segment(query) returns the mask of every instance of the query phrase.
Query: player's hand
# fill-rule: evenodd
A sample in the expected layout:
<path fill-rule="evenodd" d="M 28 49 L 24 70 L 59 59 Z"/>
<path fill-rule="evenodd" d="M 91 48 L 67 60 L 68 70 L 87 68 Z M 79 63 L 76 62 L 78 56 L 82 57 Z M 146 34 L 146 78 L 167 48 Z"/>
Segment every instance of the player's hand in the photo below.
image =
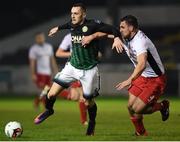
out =
<path fill-rule="evenodd" d="M 93 40 L 93 36 L 91 35 L 87 36 L 84 36 L 82 39 L 82 46 L 86 47 L 86 45 L 87 45 Z"/>
<path fill-rule="evenodd" d="M 123 43 L 120 39 L 121 38 L 117 37 L 115 38 L 114 39 L 114 43 L 113 41 L 112 49 L 116 48 L 116 50 L 118 53 L 122 53 L 123 52 L 123 48 L 124 44 Z"/>
<path fill-rule="evenodd" d="M 122 82 L 117 84 L 116 87 L 117 90 L 120 90 L 126 87 L 129 88 L 131 86 L 132 80 L 128 79 L 129 80 L 126 80 Z"/>
<path fill-rule="evenodd" d="M 37 78 L 36 74 L 32 74 L 32 79 L 35 83 L 37 80 Z"/>
<path fill-rule="evenodd" d="M 53 27 L 55 28 L 52 28 L 49 32 L 48 36 L 52 37 L 58 30 L 58 27 Z"/>

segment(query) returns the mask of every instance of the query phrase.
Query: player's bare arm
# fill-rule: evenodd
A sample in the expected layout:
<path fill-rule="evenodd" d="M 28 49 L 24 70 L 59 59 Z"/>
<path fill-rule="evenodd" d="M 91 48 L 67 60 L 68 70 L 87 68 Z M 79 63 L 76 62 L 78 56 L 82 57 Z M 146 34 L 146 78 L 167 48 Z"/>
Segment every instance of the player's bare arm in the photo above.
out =
<path fill-rule="evenodd" d="M 84 46 L 88 44 L 93 40 L 98 38 L 107 37 L 108 35 L 108 34 L 101 32 L 97 32 L 88 36 L 84 36 L 82 40 L 82 45 Z"/>
<path fill-rule="evenodd" d="M 33 81 L 36 82 L 37 79 L 36 74 L 36 60 L 34 59 L 29 59 L 30 63 L 31 76 Z"/>
<path fill-rule="evenodd" d="M 58 50 L 56 52 L 56 57 L 65 58 L 67 58 L 71 56 L 71 52 L 67 51 L 65 51 L 62 49 L 58 48 Z"/>
<path fill-rule="evenodd" d="M 52 65 L 51 63 L 53 72 L 55 75 L 58 71 L 58 68 L 57 63 L 54 56 L 51 57 L 51 61 Z"/>
<path fill-rule="evenodd" d="M 124 44 L 123 43 L 120 39 L 121 38 L 117 37 L 115 39 L 114 35 L 109 34 L 101 32 L 97 32 L 88 36 L 84 36 L 82 40 L 82 44 L 84 47 L 92 41 L 92 40 L 100 38 L 105 37 L 112 39 L 114 39 L 114 42 L 112 46 L 112 49 L 116 48 L 116 49 L 118 53 L 122 53 Z"/>
<path fill-rule="evenodd" d="M 124 45 L 120 38 L 121 36 L 121 35 L 118 29 L 110 25 L 103 23 L 99 22 L 99 27 L 95 30 L 98 32 L 104 32 L 102 33 L 112 34 L 114 37 L 114 42 L 112 46 L 112 49 L 116 48 L 117 52 L 120 53 L 123 51 L 123 47 Z"/>
<path fill-rule="evenodd" d="M 84 36 L 82 40 L 82 45 L 84 46 L 90 43 L 92 40 L 100 38 L 105 37 L 112 39 L 114 39 L 114 35 L 109 34 L 101 32 L 97 32 L 88 36 Z"/>
<path fill-rule="evenodd" d="M 120 90 L 126 87 L 130 87 L 132 81 L 134 80 L 141 75 L 144 70 L 146 66 L 147 57 L 147 53 L 143 53 L 137 56 L 137 61 L 138 63 L 133 72 L 131 76 L 126 80 L 117 84 L 116 87 L 117 90 Z"/>
<path fill-rule="evenodd" d="M 48 36 L 52 37 L 59 29 L 57 25 L 56 27 L 52 28 L 49 32 Z"/>

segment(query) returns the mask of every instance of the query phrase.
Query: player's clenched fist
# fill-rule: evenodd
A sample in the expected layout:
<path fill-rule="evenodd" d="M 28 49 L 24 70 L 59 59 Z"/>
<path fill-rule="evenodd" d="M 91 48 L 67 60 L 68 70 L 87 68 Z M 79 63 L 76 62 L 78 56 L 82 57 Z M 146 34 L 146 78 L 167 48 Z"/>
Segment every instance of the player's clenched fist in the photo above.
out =
<path fill-rule="evenodd" d="M 52 28 L 49 32 L 48 36 L 52 37 L 58 30 L 58 27 L 53 27 L 55 28 Z"/>

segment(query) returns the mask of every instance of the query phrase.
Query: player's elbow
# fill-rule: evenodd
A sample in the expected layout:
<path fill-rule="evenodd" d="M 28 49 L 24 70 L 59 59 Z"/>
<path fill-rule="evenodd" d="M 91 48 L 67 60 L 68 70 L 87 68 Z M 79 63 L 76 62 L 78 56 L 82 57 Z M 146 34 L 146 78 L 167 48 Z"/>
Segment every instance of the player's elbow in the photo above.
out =
<path fill-rule="evenodd" d="M 144 63 L 141 65 L 141 69 L 143 72 L 146 67 L 146 63 Z"/>
<path fill-rule="evenodd" d="M 57 57 L 61 57 L 61 53 L 57 51 L 55 55 Z"/>
<path fill-rule="evenodd" d="M 146 67 L 146 62 L 142 62 L 138 64 L 138 67 L 140 71 L 144 71 L 144 70 Z"/>

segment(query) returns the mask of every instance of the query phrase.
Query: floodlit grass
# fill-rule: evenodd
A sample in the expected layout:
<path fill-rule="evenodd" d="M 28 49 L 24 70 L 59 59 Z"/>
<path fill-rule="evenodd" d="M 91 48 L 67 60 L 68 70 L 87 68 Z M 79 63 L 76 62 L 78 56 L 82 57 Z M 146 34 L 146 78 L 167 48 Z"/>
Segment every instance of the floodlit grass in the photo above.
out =
<path fill-rule="evenodd" d="M 0 98 L 0 141 L 12 140 L 5 136 L 4 131 L 4 127 L 8 121 L 18 121 L 22 124 L 24 131 L 22 137 L 15 139 L 19 141 L 46 140 L 56 140 L 60 141 L 71 140 L 79 141 L 83 140 L 88 141 L 101 140 L 114 141 L 125 140 L 123 141 L 132 140 L 157 140 L 169 140 L 171 141 L 176 140 L 180 140 L 180 100 L 177 98 L 170 99 L 171 103 L 170 110 L 170 117 L 168 121 L 164 122 L 161 121 L 161 117 L 159 112 L 155 113 L 152 115 L 145 115 L 144 120 L 145 126 L 150 136 L 144 137 L 138 137 L 134 136 L 134 129 L 129 119 L 129 116 L 126 108 L 127 100 L 126 98 L 115 97 L 107 98 L 103 98 L 101 97 L 97 99 L 98 110 L 97 121 L 95 136 L 89 137 L 85 136 L 86 126 L 81 126 L 79 118 L 79 108 L 77 102 L 68 101 L 60 99 L 57 100 L 55 106 L 55 114 L 39 125 L 34 125 L 33 122 L 34 117 L 40 113 L 42 109 L 38 111 L 33 109 L 33 100 L 30 98 L 27 99 L 18 97 L 18 98 L 12 97 L 14 98 Z"/>

